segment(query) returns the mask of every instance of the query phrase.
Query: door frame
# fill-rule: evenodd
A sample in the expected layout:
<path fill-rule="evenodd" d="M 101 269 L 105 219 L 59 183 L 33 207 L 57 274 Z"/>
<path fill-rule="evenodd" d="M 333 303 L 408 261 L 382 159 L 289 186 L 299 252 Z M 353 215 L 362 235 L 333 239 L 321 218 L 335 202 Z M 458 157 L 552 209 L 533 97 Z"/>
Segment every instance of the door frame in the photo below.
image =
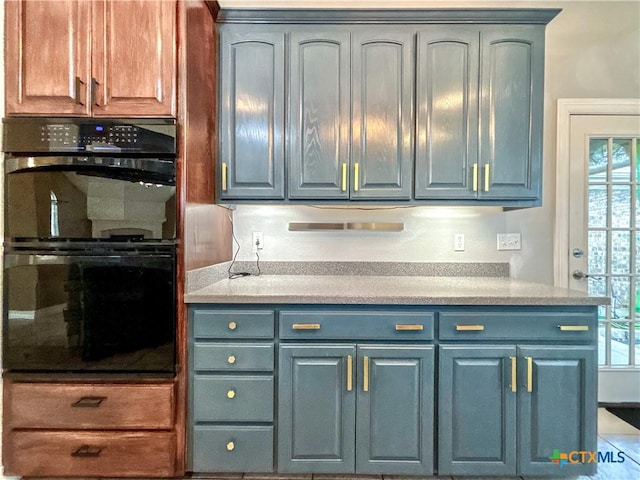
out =
<path fill-rule="evenodd" d="M 556 196 L 554 250 L 554 286 L 568 288 L 569 261 L 568 256 L 569 246 L 569 235 L 570 201 L 570 138 L 571 116 L 576 115 L 640 115 L 640 98 L 627 99 L 623 98 L 616 99 L 582 98 L 558 98 L 557 103 L 557 131 L 556 154 Z"/>

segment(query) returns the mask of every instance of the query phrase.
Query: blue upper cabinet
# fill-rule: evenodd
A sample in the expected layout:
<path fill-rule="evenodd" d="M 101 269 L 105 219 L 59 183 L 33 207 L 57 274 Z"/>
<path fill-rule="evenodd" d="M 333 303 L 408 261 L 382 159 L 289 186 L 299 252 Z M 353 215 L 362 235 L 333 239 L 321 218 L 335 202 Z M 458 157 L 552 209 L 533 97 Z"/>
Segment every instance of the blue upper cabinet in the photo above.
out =
<path fill-rule="evenodd" d="M 348 202 L 352 201 L 401 202 L 410 205 L 496 205 L 508 207 L 540 206 L 542 197 L 542 170 L 544 51 L 545 25 L 560 11 L 555 9 L 445 10 L 223 10 L 220 14 L 220 157 L 217 171 L 220 201 Z"/>
<path fill-rule="evenodd" d="M 220 200 L 243 199 L 284 199 L 284 72 L 284 31 L 258 30 L 244 26 L 242 30 L 230 29 L 221 29 L 220 40 L 221 47 L 220 72 L 221 83 L 220 102 L 220 159 L 218 170 Z"/>

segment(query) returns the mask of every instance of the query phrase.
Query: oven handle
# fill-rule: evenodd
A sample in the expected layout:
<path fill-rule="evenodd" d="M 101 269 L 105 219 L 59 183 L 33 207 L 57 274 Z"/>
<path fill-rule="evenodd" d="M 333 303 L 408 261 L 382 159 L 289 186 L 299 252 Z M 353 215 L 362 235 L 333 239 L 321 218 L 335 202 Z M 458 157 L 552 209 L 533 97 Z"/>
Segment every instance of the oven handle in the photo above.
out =
<path fill-rule="evenodd" d="M 173 262 L 174 256 L 166 253 L 142 254 L 131 252 L 113 252 L 103 255 L 96 255 L 91 253 L 85 254 L 78 254 L 75 252 L 71 255 L 58 252 L 46 252 L 38 253 L 30 252 L 28 253 L 6 253 L 4 257 L 4 269 L 19 267 L 39 265 L 61 265 L 84 264 L 91 263 L 92 266 L 120 266 L 124 267 L 129 266 L 137 267 L 136 266 L 165 268 L 169 265 L 168 261 Z"/>
<path fill-rule="evenodd" d="M 7 155 L 5 159 L 5 170 L 7 174 L 38 169 L 51 169 L 55 167 L 60 167 L 65 170 L 71 167 L 80 169 L 87 168 L 95 168 L 143 171 L 153 173 L 170 176 L 175 175 L 175 161 L 170 158 L 143 158 L 108 156 L 11 156 Z M 99 151 L 96 146 L 94 152 Z M 113 153 L 117 153 L 114 149 Z"/>

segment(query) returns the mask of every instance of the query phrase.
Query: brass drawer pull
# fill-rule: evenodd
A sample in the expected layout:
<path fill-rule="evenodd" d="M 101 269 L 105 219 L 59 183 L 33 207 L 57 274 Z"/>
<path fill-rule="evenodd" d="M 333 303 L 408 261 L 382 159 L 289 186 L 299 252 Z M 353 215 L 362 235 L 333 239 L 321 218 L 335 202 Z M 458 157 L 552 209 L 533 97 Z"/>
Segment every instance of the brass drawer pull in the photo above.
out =
<path fill-rule="evenodd" d="M 82 445 L 73 452 L 71 454 L 72 457 L 90 458 L 94 458 L 99 456 L 102 450 L 102 448 L 94 446 L 86 445 Z"/>
<path fill-rule="evenodd" d="M 233 451 L 235 448 L 235 443 L 233 441 L 229 441 L 226 445 L 226 446 L 227 451 Z"/>
<path fill-rule="evenodd" d="M 590 326 L 586 325 L 557 325 L 561 332 L 562 331 L 571 331 L 575 332 L 580 331 L 588 331 Z"/>
<path fill-rule="evenodd" d="M 230 355 L 227 359 L 228 364 L 235 364 L 236 360 L 236 357 L 234 355 Z"/>
<path fill-rule="evenodd" d="M 533 389 L 533 361 L 532 357 L 525 357 L 525 358 L 527 362 L 527 392 L 531 393 Z"/>
<path fill-rule="evenodd" d="M 235 330 L 237 327 L 237 323 L 234 321 L 230 321 L 228 325 L 229 330 Z"/>
<path fill-rule="evenodd" d="M 363 363 L 363 374 L 364 372 L 363 380 L 363 391 L 368 393 L 369 389 L 369 358 L 368 356 L 364 356 Z"/>
<path fill-rule="evenodd" d="M 291 326 L 293 330 L 319 330 L 321 327 L 321 325 L 317 323 L 313 323 L 299 324 L 295 323 Z"/>
<path fill-rule="evenodd" d="M 516 357 L 512 356 L 510 358 L 509 356 L 511 363 L 511 391 L 515 393 L 517 392 L 517 361 Z"/>
<path fill-rule="evenodd" d="M 222 170 L 221 174 L 222 178 L 221 180 L 222 186 L 222 191 L 227 191 L 227 163 L 222 162 Z"/>
<path fill-rule="evenodd" d="M 473 173 L 472 188 L 473 192 L 477 192 L 478 190 L 478 164 L 474 162 L 473 167 Z"/>
<path fill-rule="evenodd" d="M 359 169 L 359 163 L 355 163 L 354 166 L 354 192 L 358 192 L 360 187 L 359 182 L 360 178 L 358 177 L 360 176 Z"/>
<path fill-rule="evenodd" d="M 235 398 L 236 394 L 236 392 L 232 389 L 230 389 L 227 393 L 227 398 L 231 399 Z"/>
<path fill-rule="evenodd" d="M 353 387 L 353 358 L 351 355 L 347 355 L 347 391 L 352 391 Z"/>
<path fill-rule="evenodd" d="M 488 193 L 490 186 L 490 177 L 489 173 L 490 169 L 490 164 L 485 164 L 484 169 L 484 191 Z"/>
<path fill-rule="evenodd" d="M 343 162 L 342 167 L 342 176 L 341 191 L 345 192 L 347 189 L 347 164 Z"/>
<path fill-rule="evenodd" d="M 395 330 L 398 331 L 422 331 L 424 330 L 424 326 L 419 324 L 396 324 L 395 326 Z"/>
<path fill-rule="evenodd" d="M 485 327 L 484 325 L 478 324 L 476 325 L 456 325 L 455 329 L 457 330 L 455 331 L 484 331 Z"/>
<path fill-rule="evenodd" d="M 71 404 L 71 407 L 76 408 L 96 408 L 100 407 L 101 403 L 105 401 L 108 398 L 104 396 L 86 396 L 80 398 L 76 401 Z"/>

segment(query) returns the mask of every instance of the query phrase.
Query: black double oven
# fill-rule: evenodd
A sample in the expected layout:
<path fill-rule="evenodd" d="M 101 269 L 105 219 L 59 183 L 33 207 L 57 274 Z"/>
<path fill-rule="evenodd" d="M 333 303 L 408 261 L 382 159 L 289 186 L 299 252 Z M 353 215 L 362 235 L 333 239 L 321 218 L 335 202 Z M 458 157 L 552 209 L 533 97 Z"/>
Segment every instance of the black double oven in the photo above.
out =
<path fill-rule="evenodd" d="M 3 121 L 3 142 L 5 179 L 4 191 L 3 360 L 3 372 L 53 373 L 120 373 L 173 374 L 175 369 L 176 281 L 176 123 L 167 119 L 107 120 L 59 118 L 10 118 Z"/>

